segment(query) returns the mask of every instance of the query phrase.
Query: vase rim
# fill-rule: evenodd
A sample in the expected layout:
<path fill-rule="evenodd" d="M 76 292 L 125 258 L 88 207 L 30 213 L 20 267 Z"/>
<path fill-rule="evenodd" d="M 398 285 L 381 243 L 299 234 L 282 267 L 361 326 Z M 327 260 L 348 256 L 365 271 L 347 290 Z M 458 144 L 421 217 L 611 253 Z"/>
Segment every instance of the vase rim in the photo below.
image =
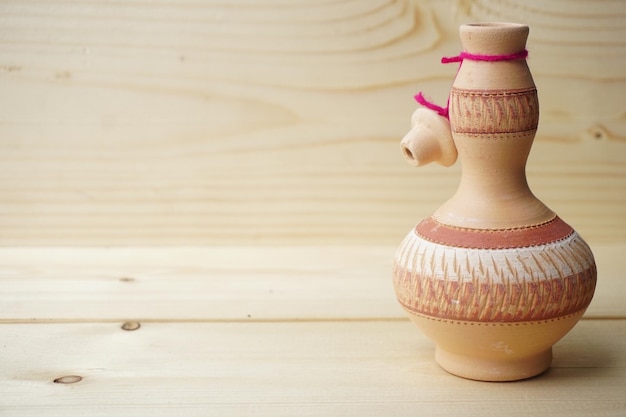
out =
<path fill-rule="evenodd" d="M 498 22 L 477 22 L 462 25 L 459 30 L 461 40 L 464 50 L 470 53 L 489 55 L 504 55 L 517 53 L 525 49 L 526 42 L 529 32 L 529 26 L 520 23 Z"/>
<path fill-rule="evenodd" d="M 495 29 L 500 28 L 504 29 L 519 28 L 527 28 L 528 26 L 524 24 L 512 22 L 476 22 L 472 23 L 463 24 L 462 26 L 469 27 L 477 29 Z"/>

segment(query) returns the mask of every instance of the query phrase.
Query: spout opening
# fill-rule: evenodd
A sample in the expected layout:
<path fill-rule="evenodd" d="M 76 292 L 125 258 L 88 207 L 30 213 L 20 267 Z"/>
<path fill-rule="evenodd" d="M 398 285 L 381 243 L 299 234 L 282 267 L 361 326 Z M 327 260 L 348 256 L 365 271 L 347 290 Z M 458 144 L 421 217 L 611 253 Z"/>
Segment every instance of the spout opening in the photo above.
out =
<path fill-rule="evenodd" d="M 403 145 L 402 148 L 402 153 L 404 157 L 410 165 L 416 166 L 418 165 L 418 161 L 416 157 L 409 147 Z"/>

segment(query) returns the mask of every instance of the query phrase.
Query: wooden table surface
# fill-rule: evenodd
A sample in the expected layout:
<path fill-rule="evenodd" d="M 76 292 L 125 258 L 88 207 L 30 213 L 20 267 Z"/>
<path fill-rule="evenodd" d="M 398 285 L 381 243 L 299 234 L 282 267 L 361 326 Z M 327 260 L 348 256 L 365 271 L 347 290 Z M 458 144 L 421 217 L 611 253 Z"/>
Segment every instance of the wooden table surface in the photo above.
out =
<path fill-rule="evenodd" d="M 200 247 L 188 248 L 32 248 L 0 250 L 0 416 L 400 416 L 539 416 L 626 416 L 626 319 L 623 245 L 594 246 L 599 270 L 599 280 L 595 298 L 582 321 L 554 347 L 553 367 L 540 377 L 513 383 L 485 383 L 461 379 L 445 372 L 434 362 L 434 346 L 407 320 L 395 300 L 390 279 L 393 246 Z"/>
<path fill-rule="evenodd" d="M 4 0 L 0 2 L 0 262 L 0 416 L 272 416 L 626 416 L 626 255 L 626 121 L 623 99 L 626 91 L 626 17 L 623 0 L 586 1 L 468 0 L 239 0 L 133 1 Z M 596 296 L 584 319 L 555 347 L 553 367 L 542 376 L 517 383 L 479 383 L 450 376 L 434 362 L 434 346 L 408 320 L 394 298 L 390 265 L 396 247 L 407 230 L 450 198 L 459 183 L 460 163 L 449 169 L 431 165 L 415 172 L 402 159 L 398 141 L 408 130 L 418 90 L 443 105 L 458 67 L 440 64 L 441 57 L 460 53 L 458 27 L 462 22 L 515 21 L 531 26 L 528 61 L 541 96 L 540 126 L 528 166 L 529 182 L 536 195 L 588 240 L 598 258 L 599 280 Z"/>

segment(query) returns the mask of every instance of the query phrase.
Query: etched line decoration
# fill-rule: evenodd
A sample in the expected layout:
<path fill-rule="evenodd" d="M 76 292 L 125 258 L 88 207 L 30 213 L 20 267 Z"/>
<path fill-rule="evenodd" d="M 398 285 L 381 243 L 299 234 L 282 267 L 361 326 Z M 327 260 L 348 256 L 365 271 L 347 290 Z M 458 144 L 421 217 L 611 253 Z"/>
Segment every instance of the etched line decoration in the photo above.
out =
<path fill-rule="evenodd" d="M 456 133 L 475 134 L 507 134 L 533 131 L 537 129 L 539 117 L 539 105 L 536 87 L 513 90 L 466 90 L 453 87 L 450 96 L 450 110 L 449 114 L 452 131 Z"/>
<path fill-rule="evenodd" d="M 451 247 L 426 240 L 413 231 L 404 240 L 394 262 L 394 285 L 400 304 L 408 311 L 442 319 L 463 320 L 482 322 L 511 322 L 553 319 L 584 310 L 591 301 L 596 283 L 596 266 L 591 260 L 589 247 L 576 232 L 569 234 L 566 238 L 531 247 L 502 249 L 483 249 Z"/>

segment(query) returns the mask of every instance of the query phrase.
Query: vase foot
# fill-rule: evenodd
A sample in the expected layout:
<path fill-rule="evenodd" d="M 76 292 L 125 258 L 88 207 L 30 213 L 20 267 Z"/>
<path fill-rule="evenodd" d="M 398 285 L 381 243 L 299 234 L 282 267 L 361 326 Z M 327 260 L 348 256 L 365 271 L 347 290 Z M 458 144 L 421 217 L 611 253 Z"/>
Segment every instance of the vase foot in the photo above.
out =
<path fill-rule="evenodd" d="M 530 378 L 546 371 L 550 366 L 552 359 L 552 348 L 534 355 L 512 359 L 491 359 L 466 355 L 458 353 L 447 351 L 437 346 L 435 356 L 436 360 L 443 369 L 452 374 L 465 378 L 474 380 L 498 382 L 512 381 Z"/>

